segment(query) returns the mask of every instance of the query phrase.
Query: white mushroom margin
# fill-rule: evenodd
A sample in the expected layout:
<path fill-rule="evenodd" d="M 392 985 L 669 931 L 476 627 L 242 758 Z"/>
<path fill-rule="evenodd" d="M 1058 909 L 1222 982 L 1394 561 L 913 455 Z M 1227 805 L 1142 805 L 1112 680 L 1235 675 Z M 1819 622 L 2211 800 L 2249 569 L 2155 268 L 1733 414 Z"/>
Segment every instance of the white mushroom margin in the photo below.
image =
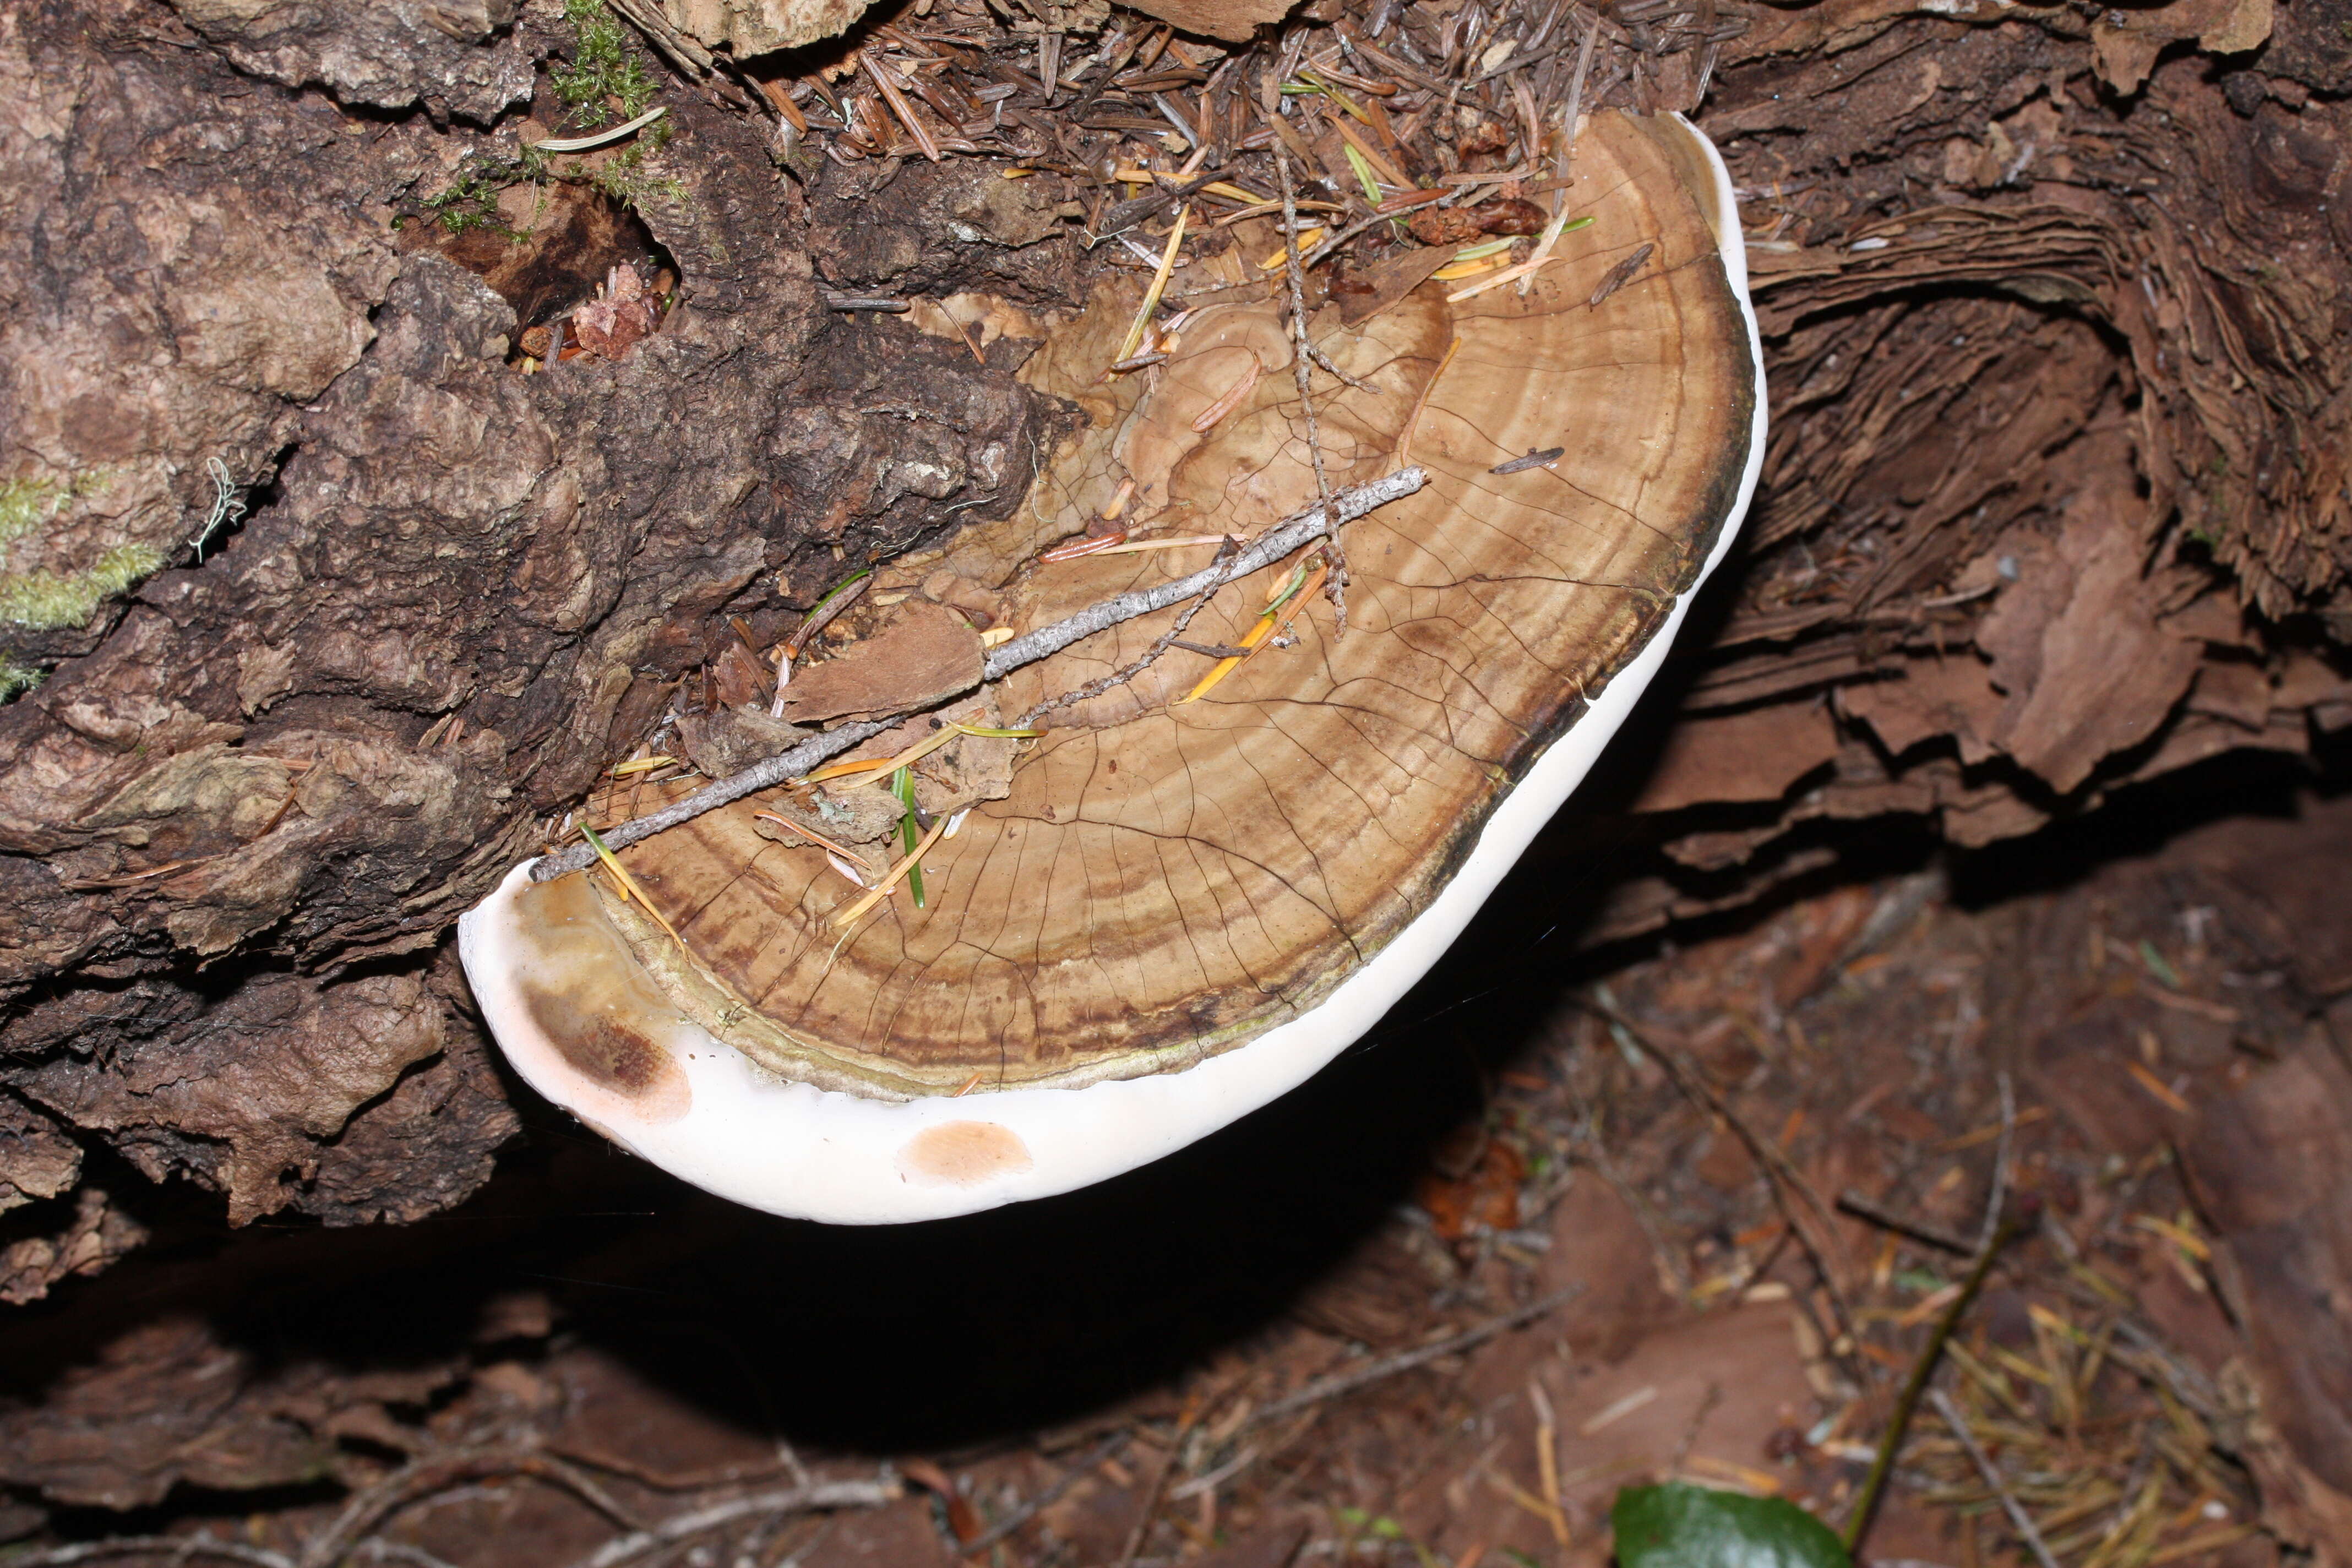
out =
<path fill-rule="evenodd" d="M 1696 582 L 1677 601 L 1662 629 L 1497 806 L 1464 864 L 1423 914 L 1312 1012 L 1185 1070 L 1067 1089 L 1031 1089 L 888 1102 L 783 1080 L 680 1016 L 663 1042 L 691 1089 L 690 1105 L 667 1120 L 649 1120 L 635 1103 L 582 1078 L 536 1025 L 520 986 L 532 950 L 520 929 L 515 895 L 530 884 L 530 862 L 517 867 L 491 897 L 459 921 L 460 954 L 482 1013 L 509 1059 L 531 1088 L 645 1159 L 710 1193 L 769 1213 L 827 1223 L 873 1225 L 945 1218 L 1075 1190 L 1119 1174 L 1183 1148 L 1283 1095 L 1318 1071 L 1375 1025 L 1449 948 L 1534 837 L 1589 773 L 1663 664 L 1693 598 L 1727 552 L 1748 507 L 1761 467 L 1767 424 L 1760 346 L 1730 177 L 1713 144 L 1684 118 L 1675 115 L 1716 180 L 1710 222 L 1748 331 L 1758 382 L 1749 449 L 1735 502 Z"/>

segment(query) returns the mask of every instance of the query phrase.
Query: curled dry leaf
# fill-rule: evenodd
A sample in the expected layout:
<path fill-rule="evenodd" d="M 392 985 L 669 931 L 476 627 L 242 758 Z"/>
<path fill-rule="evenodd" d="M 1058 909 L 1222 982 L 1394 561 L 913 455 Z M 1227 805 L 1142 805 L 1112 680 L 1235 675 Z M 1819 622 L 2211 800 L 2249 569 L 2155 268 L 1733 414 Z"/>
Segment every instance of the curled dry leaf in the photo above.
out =
<path fill-rule="evenodd" d="M 1349 629 L 1335 637 L 1328 605 L 1301 593 L 1290 647 L 1270 646 L 1200 701 L 1176 706 L 1213 659 L 1171 647 L 1126 683 L 1049 712 L 1005 786 L 925 854 L 928 907 L 897 898 L 845 936 L 833 919 L 855 894 L 815 847 L 788 851 L 761 836 L 754 814 L 801 792 L 777 791 L 710 812 L 621 852 L 685 946 L 594 879 L 517 877 L 467 921 L 467 964 L 509 1054 L 527 1078 L 669 1170 L 747 1203 L 840 1221 L 898 1220 L 961 1212 L 1084 1184 L 1177 1148 L 1289 1087 L 1355 1037 L 1436 955 L 1587 766 L 1663 653 L 1661 639 L 1743 510 L 1758 457 L 1758 366 L 1727 183 L 1706 143 L 1678 121 L 1596 114 L 1578 149 L 1594 224 L 1529 286 L 1452 306 L 1434 282 L 1352 328 L 1328 309 L 1311 322 L 1315 344 L 1355 381 L 1318 397 L 1321 453 L 1334 489 L 1388 473 L 1407 443 L 1426 487 L 1349 525 Z M 1023 377 L 1084 415 L 1018 510 L 893 569 L 902 581 L 982 584 L 1017 632 L 1206 567 L 1214 544 L 1037 564 L 1041 549 L 1080 534 L 1132 482 L 1120 523 L 1138 538 L 1253 536 L 1318 493 L 1283 315 L 1267 301 L 1205 306 L 1150 376 L 1103 377 L 1137 311 L 1139 284 L 1121 279 L 1030 358 Z M 1173 624 L 1171 608 L 1082 639 L 988 689 L 1008 721 L 1139 661 Z M 888 710 L 949 681 L 907 679 L 882 637 L 837 662 L 839 694 L 808 711 Z M 1294 557 L 1218 592 L 1181 635 L 1212 652 L 1246 640 Z M 572 1028 L 581 1003 L 543 988 L 576 970 L 581 986 L 640 988 L 593 1041 Z M 1654 258 L 1603 312 L 1583 308 L 1613 261 L 1649 243 Z M 1497 479 L 1497 464 L 1558 447 L 1557 463 Z M 1245 381 L 1247 391 L 1212 425 L 1202 417 Z M 787 690 L 824 689 L 815 666 Z"/>

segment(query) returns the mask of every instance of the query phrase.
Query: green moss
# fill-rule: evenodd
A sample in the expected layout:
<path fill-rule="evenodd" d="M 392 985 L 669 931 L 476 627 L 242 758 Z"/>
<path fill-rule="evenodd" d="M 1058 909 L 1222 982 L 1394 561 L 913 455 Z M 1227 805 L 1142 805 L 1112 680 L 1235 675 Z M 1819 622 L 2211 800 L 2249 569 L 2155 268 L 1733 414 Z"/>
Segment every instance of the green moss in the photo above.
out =
<path fill-rule="evenodd" d="M 89 571 L 67 575 L 46 572 L 0 573 L 0 620 L 37 631 L 86 625 L 104 600 L 121 593 L 162 566 L 163 552 L 145 543 L 125 543 L 106 550 Z"/>
<path fill-rule="evenodd" d="M 18 663 L 13 658 L 0 653 L 0 703 L 8 702 L 38 686 L 45 678 L 45 671 Z"/>
<path fill-rule="evenodd" d="M 467 166 L 449 187 L 424 200 L 422 205 L 436 217 L 445 230 L 454 236 L 478 229 L 492 230 L 514 238 L 516 232 L 505 221 L 499 206 L 499 193 L 520 177 L 512 165 L 494 161 L 487 161 Z"/>
<path fill-rule="evenodd" d="M 47 522 L 54 516 L 66 493 L 63 488 L 47 480 L 18 479 L 0 482 L 0 558 L 5 558 L 5 546 Z"/>
<path fill-rule="evenodd" d="M 647 108 L 656 89 L 629 45 L 626 30 L 601 0 L 565 0 L 565 17 L 576 32 L 571 63 L 551 67 L 550 80 L 561 99 L 572 109 L 572 121 L 583 129 L 596 129 L 618 120 L 633 119 Z"/>

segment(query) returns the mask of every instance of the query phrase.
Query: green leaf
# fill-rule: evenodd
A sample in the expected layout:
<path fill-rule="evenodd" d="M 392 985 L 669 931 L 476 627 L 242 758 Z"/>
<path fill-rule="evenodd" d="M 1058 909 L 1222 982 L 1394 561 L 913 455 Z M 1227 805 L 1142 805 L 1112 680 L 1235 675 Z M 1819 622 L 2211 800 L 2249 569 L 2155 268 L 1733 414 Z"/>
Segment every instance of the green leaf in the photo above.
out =
<path fill-rule="evenodd" d="M 1836 1535 L 1823 1523 L 1781 1498 L 1760 1499 L 1680 1483 L 1621 1489 L 1611 1512 L 1619 1568 L 1852 1568 L 1851 1559 Z"/>

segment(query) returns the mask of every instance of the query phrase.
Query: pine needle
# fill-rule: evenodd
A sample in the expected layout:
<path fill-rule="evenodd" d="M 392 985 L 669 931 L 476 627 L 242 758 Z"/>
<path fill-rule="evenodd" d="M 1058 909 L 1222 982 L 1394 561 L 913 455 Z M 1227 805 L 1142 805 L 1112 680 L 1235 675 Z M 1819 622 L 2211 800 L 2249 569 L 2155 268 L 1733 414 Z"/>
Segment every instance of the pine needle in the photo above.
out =
<path fill-rule="evenodd" d="M 1328 565 L 1318 565 L 1307 576 L 1294 575 L 1291 585 L 1262 613 L 1258 624 L 1236 645 L 1248 652 L 1222 658 L 1175 706 L 1195 702 L 1262 649 L 1283 619 L 1282 612 L 1290 604 L 1318 590 L 1328 573 Z"/>
<path fill-rule="evenodd" d="M 1140 345 L 1151 318 L 1163 296 L 1186 230 L 1190 211 L 1188 205 L 1179 209 L 1158 268 L 1133 323 L 1114 363 L 1127 360 L 1134 355 Z"/>
<path fill-rule="evenodd" d="M 917 867 L 922 854 L 926 853 L 943 833 L 949 818 L 939 819 L 909 853 L 893 866 L 877 885 L 834 917 L 833 924 L 845 927 L 851 925 L 888 895 L 898 880 Z"/>
<path fill-rule="evenodd" d="M 642 889 L 594 830 L 583 823 L 580 828 L 588 844 L 594 849 L 602 865 L 613 876 L 619 886 L 625 900 L 634 898 L 676 942 L 684 947 L 683 942 L 670 923 L 652 903 Z"/>

